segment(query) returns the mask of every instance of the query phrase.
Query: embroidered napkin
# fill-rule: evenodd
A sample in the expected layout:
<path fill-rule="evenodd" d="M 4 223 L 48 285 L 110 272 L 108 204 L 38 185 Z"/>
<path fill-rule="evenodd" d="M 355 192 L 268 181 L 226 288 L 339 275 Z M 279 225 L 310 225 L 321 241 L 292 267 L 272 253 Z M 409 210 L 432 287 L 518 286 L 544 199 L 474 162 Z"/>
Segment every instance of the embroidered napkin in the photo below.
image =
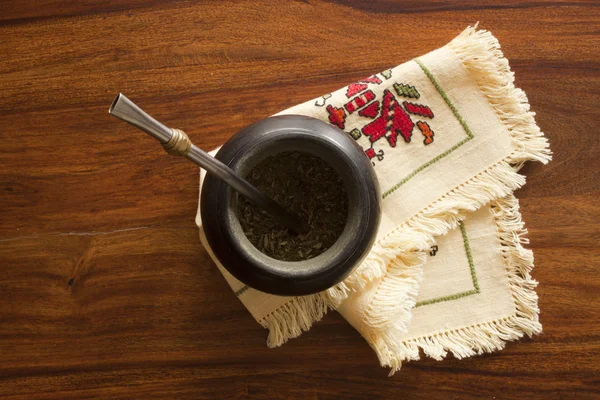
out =
<path fill-rule="evenodd" d="M 524 178 L 515 171 L 527 160 L 546 162 L 551 158 L 547 143 L 535 122 L 524 93 L 513 85 L 513 76 L 496 40 L 489 32 L 468 28 L 449 44 L 424 56 L 361 80 L 339 90 L 287 110 L 280 114 L 300 114 L 315 117 L 340 127 L 359 143 L 374 166 L 382 189 L 383 215 L 376 243 L 364 262 L 345 281 L 333 288 L 316 295 L 290 298 L 268 295 L 247 287 L 226 272 L 207 246 L 201 226 L 199 210 L 196 218 L 202 241 L 236 294 L 260 324 L 269 330 L 268 346 L 277 346 L 307 330 L 331 308 L 336 308 L 354 292 L 343 308 L 343 314 L 358 329 L 377 352 L 382 364 L 397 369 L 401 361 L 415 358 L 414 349 L 423 346 L 400 335 L 409 331 L 409 325 L 428 253 L 435 244 L 435 237 L 447 234 L 468 214 L 495 200 L 505 197 L 524 184 Z M 431 344 L 429 354 L 438 357 L 448 348 L 441 344 Z M 415 338 L 427 337 L 427 331 L 420 333 Z M 501 334 L 501 340 L 507 340 L 509 335 Z"/>

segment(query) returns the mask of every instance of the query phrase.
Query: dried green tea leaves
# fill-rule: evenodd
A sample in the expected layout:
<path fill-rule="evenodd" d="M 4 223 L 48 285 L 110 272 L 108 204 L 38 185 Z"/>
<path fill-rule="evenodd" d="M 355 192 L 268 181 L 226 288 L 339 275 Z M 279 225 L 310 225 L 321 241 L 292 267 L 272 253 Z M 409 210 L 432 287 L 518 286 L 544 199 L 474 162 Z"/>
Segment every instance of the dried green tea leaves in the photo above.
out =
<path fill-rule="evenodd" d="M 342 179 L 326 162 L 317 157 L 308 154 L 296 152 L 283 152 L 267 158 L 250 171 L 246 179 L 266 195 L 276 201 L 286 209 L 308 222 L 310 230 L 304 234 L 297 234 L 290 232 L 275 219 L 242 196 L 238 194 L 238 216 L 243 230 L 250 242 L 260 251 L 273 258 L 285 261 L 303 261 L 319 255 L 333 245 L 343 230 L 347 219 L 348 207 L 347 195 Z"/>

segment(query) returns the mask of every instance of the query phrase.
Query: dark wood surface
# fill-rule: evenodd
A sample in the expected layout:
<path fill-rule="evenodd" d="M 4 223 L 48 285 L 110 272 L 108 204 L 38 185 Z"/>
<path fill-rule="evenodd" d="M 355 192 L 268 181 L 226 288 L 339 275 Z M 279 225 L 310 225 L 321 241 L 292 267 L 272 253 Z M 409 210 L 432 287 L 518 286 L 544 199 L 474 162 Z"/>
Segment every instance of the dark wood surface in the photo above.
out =
<path fill-rule="evenodd" d="M 600 4 L 596 1 L 475 1 L 425 0 L 417 2 L 383 0 L 263 2 L 134 0 L 76 2 L 3 0 L 0 6 L 0 395 L 10 398 L 252 398 L 263 399 L 418 398 L 490 398 L 600 398 L 600 133 Z M 249 123 L 444 45 L 469 24 L 477 22 L 497 35 L 555 153 L 549 166 L 528 165 L 528 186 L 517 192 L 535 253 L 543 335 L 509 344 L 504 351 L 467 360 L 423 361 L 406 364 L 401 372 L 389 379 L 365 341 L 338 315 L 333 312 L 308 333 L 276 350 L 265 348 L 265 333 L 233 295 L 199 243 L 193 219 L 197 203 L 197 169 L 187 162 L 166 156 L 154 140 L 109 117 L 107 110 L 114 95 L 121 90 L 168 125 L 185 129 L 197 145 L 209 150 Z"/>

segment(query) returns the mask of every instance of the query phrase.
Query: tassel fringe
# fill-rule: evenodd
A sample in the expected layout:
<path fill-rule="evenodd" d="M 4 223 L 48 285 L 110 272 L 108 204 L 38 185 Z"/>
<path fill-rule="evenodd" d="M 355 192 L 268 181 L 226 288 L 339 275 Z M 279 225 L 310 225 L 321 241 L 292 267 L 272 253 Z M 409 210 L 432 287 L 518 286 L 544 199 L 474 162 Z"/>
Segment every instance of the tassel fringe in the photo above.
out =
<path fill-rule="evenodd" d="M 477 30 L 476 27 L 469 27 L 449 43 L 448 47 L 454 51 L 457 56 L 467 68 L 479 87 L 508 129 L 514 140 L 515 150 L 507 162 L 520 168 L 525 161 L 536 160 L 545 164 L 551 160 L 551 153 L 547 140 L 535 122 L 535 113 L 531 111 L 527 97 L 524 91 L 514 86 L 514 73 L 510 69 L 509 63 L 502 53 L 499 41 L 487 30 Z"/>
<path fill-rule="evenodd" d="M 335 307 L 323 291 L 315 295 L 296 297 L 266 316 L 258 322 L 269 331 L 267 339 L 267 346 L 270 348 L 278 347 L 284 344 L 290 339 L 297 337 L 305 331 L 309 330 L 313 323 L 318 321 L 324 317 L 328 310 Z"/>

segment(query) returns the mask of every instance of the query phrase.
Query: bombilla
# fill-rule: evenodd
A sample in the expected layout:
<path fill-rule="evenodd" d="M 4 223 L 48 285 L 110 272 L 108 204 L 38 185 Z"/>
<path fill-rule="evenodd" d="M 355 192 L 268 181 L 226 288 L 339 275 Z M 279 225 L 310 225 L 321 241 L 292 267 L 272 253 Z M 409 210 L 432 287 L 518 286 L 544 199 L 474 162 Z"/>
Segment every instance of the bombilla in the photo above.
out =
<path fill-rule="evenodd" d="M 286 227 L 297 233 L 304 233 L 308 231 L 307 224 L 296 216 L 286 210 L 276 202 L 265 195 L 223 163 L 194 145 L 183 131 L 169 128 L 153 118 L 121 93 L 116 96 L 109 110 L 110 114 L 138 128 L 158 140 L 169 154 L 184 156 L 208 172 L 226 183 L 249 200 L 276 218 Z"/>

